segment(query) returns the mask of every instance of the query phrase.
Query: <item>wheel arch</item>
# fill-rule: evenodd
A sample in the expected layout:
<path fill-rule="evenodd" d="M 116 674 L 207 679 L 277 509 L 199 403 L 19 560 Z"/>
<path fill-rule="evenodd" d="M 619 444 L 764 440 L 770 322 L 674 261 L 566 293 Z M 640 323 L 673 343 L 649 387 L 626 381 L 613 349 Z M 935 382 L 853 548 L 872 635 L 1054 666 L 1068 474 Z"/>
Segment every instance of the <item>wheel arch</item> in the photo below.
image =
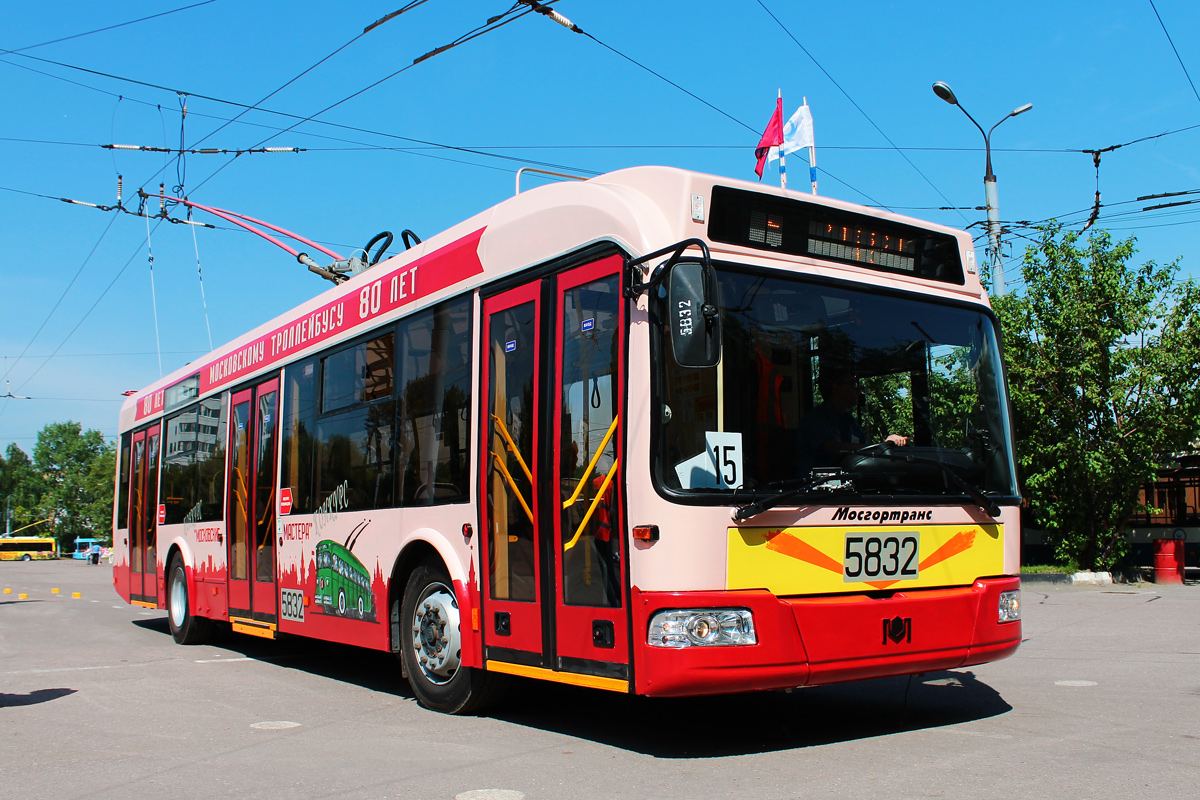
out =
<path fill-rule="evenodd" d="M 392 653 L 399 652 L 401 639 L 400 634 L 400 616 L 399 609 L 409 577 L 419 564 L 435 559 L 442 565 L 454 585 L 468 586 L 467 577 L 463 570 L 459 559 L 443 534 L 433 529 L 426 528 L 415 530 L 413 536 L 400 552 L 393 566 L 388 586 L 389 646 Z M 461 605 L 467 598 L 459 597 L 458 601 Z"/>

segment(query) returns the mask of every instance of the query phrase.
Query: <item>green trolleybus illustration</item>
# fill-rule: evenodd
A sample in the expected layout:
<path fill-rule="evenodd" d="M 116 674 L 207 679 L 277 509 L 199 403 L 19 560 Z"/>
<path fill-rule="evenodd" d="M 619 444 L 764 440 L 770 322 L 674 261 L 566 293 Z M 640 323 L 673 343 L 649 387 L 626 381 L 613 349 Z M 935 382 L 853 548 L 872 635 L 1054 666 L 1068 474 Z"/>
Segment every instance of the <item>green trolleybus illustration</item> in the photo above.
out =
<path fill-rule="evenodd" d="M 316 545 L 316 561 L 317 573 L 315 601 L 328 613 L 334 615 L 374 621 L 375 613 L 370 575 L 358 558 L 344 546 L 332 540 L 323 540 Z"/>

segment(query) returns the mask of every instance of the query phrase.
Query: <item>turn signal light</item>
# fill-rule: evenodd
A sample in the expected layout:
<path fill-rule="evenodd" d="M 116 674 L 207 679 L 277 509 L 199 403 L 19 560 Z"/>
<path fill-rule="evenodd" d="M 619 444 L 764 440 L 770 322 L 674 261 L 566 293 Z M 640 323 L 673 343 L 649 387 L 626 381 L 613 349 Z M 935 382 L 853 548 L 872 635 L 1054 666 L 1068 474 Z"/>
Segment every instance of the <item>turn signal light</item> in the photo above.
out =
<path fill-rule="evenodd" d="M 657 525 L 644 525 L 640 526 L 634 526 L 632 534 L 634 540 L 652 542 L 659 541 L 659 529 Z"/>

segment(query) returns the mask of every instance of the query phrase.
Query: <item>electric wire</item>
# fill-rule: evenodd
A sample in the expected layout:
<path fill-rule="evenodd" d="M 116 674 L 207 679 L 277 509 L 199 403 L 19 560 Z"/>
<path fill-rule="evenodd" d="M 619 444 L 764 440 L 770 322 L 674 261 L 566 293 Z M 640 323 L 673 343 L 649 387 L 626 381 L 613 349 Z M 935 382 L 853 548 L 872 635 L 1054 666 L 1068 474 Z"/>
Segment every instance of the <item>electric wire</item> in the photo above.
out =
<path fill-rule="evenodd" d="M 555 21 L 575 32 L 583 35 L 606 49 L 686 94 L 753 133 L 759 133 L 756 129 L 724 111 L 647 66 L 602 41 L 595 36 L 564 19 L 556 19 Z M 819 168 L 820 172 L 833 180 L 865 198 L 874 204 L 887 208 L 865 192 L 850 184 L 824 168 Z M 535 11 L 550 4 L 540 4 L 533 0 L 520 0 L 521 3 L 529 5 Z M 807 164 L 807 158 L 802 157 Z"/>
<path fill-rule="evenodd" d="M 1165 24 L 1155 5 L 1154 0 L 1149 0 L 1150 5 L 1179 63 L 1197 100 L 1200 101 L 1200 92 L 1193 81 Z"/>
<path fill-rule="evenodd" d="M 143 246 L 140 242 L 136 249 L 102 292 L 89 308 L 80 318 L 59 344 L 34 372 L 30 375 L 17 387 L 17 391 L 21 391 L 49 362 L 83 324 L 126 271 L 140 252 Z M 157 230 L 163 220 L 157 219 L 153 230 Z M 0 409 L 0 416 L 4 411 Z"/>
<path fill-rule="evenodd" d="M 518 2 L 502 14 L 489 19 L 486 23 L 461 36 L 449 44 L 437 48 L 416 59 L 410 64 L 366 86 L 306 117 L 299 120 L 281 132 L 272 134 L 251 147 L 258 147 L 278 136 L 288 132 L 365 93 L 394 78 L 430 58 L 499 28 L 531 12 L 531 8 L 519 12 L 509 19 L 503 19 L 522 7 Z M 196 191 L 235 161 L 235 157 L 212 173 L 195 187 Z M 364 34 L 375 27 L 371 26 L 364 30 Z"/>
<path fill-rule="evenodd" d="M 32 345 L 37 339 L 60 306 L 67 295 L 111 229 L 117 217 L 116 213 L 112 214 L 107 225 L 60 296 L 19 355 L 6 370 L 0 380 L 7 379 L 11 372 L 25 356 Z M 26 195 L 33 193 L 21 192 Z M 44 195 L 37 195 L 44 198 Z"/>
<path fill-rule="evenodd" d="M 40 43 L 10 50 L 0 48 L 0 52 L 7 53 L 19 53 L 24 51 L 79 38 L 111 30 L 146 21 L 211 4 L 218 0 L 205 0 L 201 2 L 117 24 Z"/>
<path fill-rule="evenodd" d="M 865 111 L 801 43 L 772 11 L 760 0 L 756 0 L 763 9 L 821 71 L 859 112 L 883 137 L 892 147 L 934 190 L 948 205 L 953 203 L 907 156 L 874 121 Z M 967 217 L 959 212 L 965 222 Z"/>
<path fill-rule="evenodd" d="M 543 167 L 548 169 L 594 175 L 600 174 L 596 171 L 569 165 L 493 153 L 481 150 L 408 137 L 376 130 L 317 119 L 312 119 L 313 124 L 431 147 L 531 166 Z M 180 94 L 238 108 L 251 109 L 249 105 L 212 96 L 156 84 L 20 53 L 19 57 L 38 61 L 115 80 L 173 93 Z M 305 121 L 305 116 L 259 107 L 254 109 L 262 113 L 294 120 Z M 67 79 L 60 78 L 75 85 L 96 90 L 116 98 L 121 95 Z M 0 58 L 0 63 L 26 68 L 22 65 Z M 61 77 L 36 70 L 30 70 L 52 78 Z M 305 131 L 296 131 L 302 135 L 319 136 Z M 162 108 L 152 103 L 140 102 L 151 107 Z M 471 164 L 462 161 L 456 163 Z"/>

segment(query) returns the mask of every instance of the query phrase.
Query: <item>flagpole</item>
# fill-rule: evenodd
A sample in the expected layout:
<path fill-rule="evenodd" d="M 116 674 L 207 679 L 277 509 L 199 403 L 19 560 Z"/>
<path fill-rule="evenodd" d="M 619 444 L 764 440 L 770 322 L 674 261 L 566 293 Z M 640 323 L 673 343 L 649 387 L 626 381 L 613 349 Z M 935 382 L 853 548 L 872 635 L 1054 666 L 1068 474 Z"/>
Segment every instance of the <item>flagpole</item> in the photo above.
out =
<path fill-rule="evenodd" d="M 810 144 L 808 148 L 809 154 L 810 172 L 811 190 L 813 195 L 817 195 L 818 193 L 815 146 L 815 138 L 814 144 Z M 807 99 L 805 95 L 803 99 L 803 104 L 807 107 Z"/>
<path fill-rule="evenodd" d="M 786 166 L 785 156 L 782 145 L 778 148 L 779 158 L 779 169 L 781 188 L 786 191 L 787 187 Z M 778 97 L 781 104 L 781 97 L 782 99 L 781 87 L 778 91 Z"/>

